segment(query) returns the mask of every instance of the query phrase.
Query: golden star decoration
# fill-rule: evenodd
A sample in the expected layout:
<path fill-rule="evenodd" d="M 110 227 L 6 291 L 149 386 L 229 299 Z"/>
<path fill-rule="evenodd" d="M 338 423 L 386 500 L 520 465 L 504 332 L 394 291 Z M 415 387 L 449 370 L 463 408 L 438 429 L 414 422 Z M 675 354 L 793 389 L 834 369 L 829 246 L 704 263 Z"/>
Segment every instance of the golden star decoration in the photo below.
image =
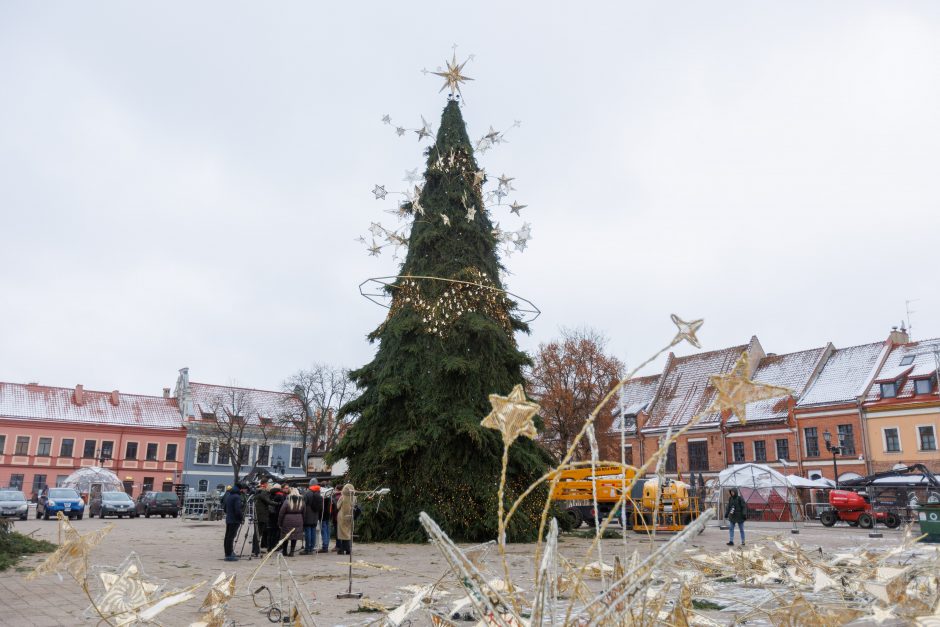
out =
<path fill-rule="evenodd" d="M 445 79 L 445 83 L 439 91 L 439 93 L 448 87 L 452 95 L 458 94 L 462 95 L 460 88 L 460 83 L 475 80 L 462 74 L 462 70 L 469 61 L 469 58 L 462 63 L 458 64 L 456 60 L 456 53 L 454 52 L 452 60 L 445 62 L 447 67 L 446 71 L 437 71 L 432 73 Z"/>
<path fill-rule="evenodd" d="M 507 398 L 493 393 L 488 397 L 493 410 L 481 422 L 482 426 L 500 431 L 505 445 L 509 446 L 515 439 L 521 435 L 534 439 L 537 434 L 533 419 L 540 409 L 539 405 L 531 401 L 527 401 L 521 384 L 517 384 Z"/>
<path fill-rule="evenodd" d="M 105 590 L 95 601 L 92 609 L 103 618 L 112 619 L 120 625 L 136 621 L 136 613 L 143 609 L 153 601 L 156 594 L 162 587 L 163 583 L 148 580 L 143 571 L 138 555 L 132 552 L 119 567 L 112 571 L 104 571 L 97 573 Z"/>
<path fill-rule="evenodd" d="M 717 394 L 716 398 L 708 408 L 707 412 L 730 410 L 738 419 L 741 425 L 746 424 L 746 404 L 753 402 L 793 394 L 791 389 L 784 387 L 770 385 L 754 382 L 748 378 L 749 368 L 749 358 L 747 352 L 743 352 L 729 373 L 709 376 L 709 382 L 715 387 Z"/>
<path fill-rule="evenodd" d="M 671 318 L 673 322 L 677 327 L 678 331 L 671 344 L 674 346 L 685 340 L 697 348 L 701 348 L 701 345 L 696 335 L 697 331 L 704 324 L 704 320 L 700 319 L 689 322 L 684 321 L 675 314 L 671 314 Z"/>
<path fill-rule="evenodd" d="M 67 519 L 59 512 L 58 517 L 60 530 L 65 540 L 56 551 L 34 569 L 26 578 L 29 581 L 45 574 L 67 572 L 79 583 L 84 583 L 87 570 L 87 558 L 92 548 L 101 542 L 106 535 L 115 527 L 113 523 L 95 531 L 82 535 L 78 533 Z"/>
<path fill-rule="evenodd" d="M 200 618 L 200 624 L 209 627 L 222 627 L 226 622 L 225 606 L 234 595 L 236 586 L 236 574 L 227 576 L 223 570 L 212 584 L 203 602 L 201 609 L 207 612 Z"/>

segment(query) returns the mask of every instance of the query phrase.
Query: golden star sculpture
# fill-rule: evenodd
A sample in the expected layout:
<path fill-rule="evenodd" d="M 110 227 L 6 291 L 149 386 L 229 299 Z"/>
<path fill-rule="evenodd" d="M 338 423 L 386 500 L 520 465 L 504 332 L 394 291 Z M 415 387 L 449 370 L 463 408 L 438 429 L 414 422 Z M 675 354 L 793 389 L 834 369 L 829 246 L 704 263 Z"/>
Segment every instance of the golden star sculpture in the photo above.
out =
<path fill-rule="evenodd" d="M 445 79 L 445 83 L 439 91 L 439 93 L 448 87 L 452 95 L 458 94 L 462 95 L 460 88 L 460 83 L 475 80 L 462 74 L 463 67 L 469 62 L 469 58 L 459 65 L 456 61 L 456 52 L 453 53 L 452 61 L 445 62 L 447 67 L 446 71 L 431 72 Z"/>
<path fill-rule="evenodd" d="M 92 609 L 103 618 L 113 620 L 120 625 L 136 622 L 136 613 L 153 601 L 156 594 L 164 586 L 163 582 L 149 581 L 144 573 L 138 555 L 132 551 L 121 565 L 112 571 L 104 571 L 97 573 L 105 590 L 95 601 Z"/>
<path fill-rule="evenodd" d="M 507 397 L 495 394 L 488 395 L 493 410 L 481 422 L 482 426 L 500 431 L 504 444 L 509 447 L 521 434 L 533 440 L 537 434 L 533 419 L 540 409 L 539 405 L 531 401 L 527 401 L 521 384 L 517 384 Z"/>
<path fill-rule="evenodd" d="M 34 569 L 25 579 L 30 580 L 35 579 L 45 574 L 67 572 L 80 584 L 84 582 L 88 567 L 87 558 L 92 548 L 101 542 L 104 538 L 114 527 L 113 522 L 100 529 L 83 535 L 79 534 L 65 517 L 60 512 L 57 516 L 59 522 L 60 530 L 64 536 L 64 542 L 60 544 L 56 551 Z"/>
<path fill-rule="evenodd" d="M 223 627 L 227 621 L 226 612 L 226 605 L 235 593 L 236 581 L 236 573 L 228 577 L 223 570 L 212 584 L 203 602 L 201 609 L 207 612 L 200 618 L 200 624 L 209 627 Z"/>
<path fill-rule="evenodd" d="M 678 331 L 671 344 L 674 346 L 685 340 L 697 348 L 702 348 L 696 334 L 699 328 L 704 324 L 704 320 L 700 319 L 689 322 L 684 321 L 675 314 L 671 314 L 671 318 L 673 322 L 677 327 Z"/>
<path fill-rule="evenodd" d="M 784 387 L 770 385 L 754 382 L 748 378 L 749 366 L 748 352 L 743 352 L 729 373 L 709 376 L 709 382 L 716 388 L 717 396 L 706 411 L 711 412 L 721 412 L 729 409 L 738 419 L 741 425 L 746 424 L 746 405 L 751 402 L 793 394 L 791 389 Z"/>

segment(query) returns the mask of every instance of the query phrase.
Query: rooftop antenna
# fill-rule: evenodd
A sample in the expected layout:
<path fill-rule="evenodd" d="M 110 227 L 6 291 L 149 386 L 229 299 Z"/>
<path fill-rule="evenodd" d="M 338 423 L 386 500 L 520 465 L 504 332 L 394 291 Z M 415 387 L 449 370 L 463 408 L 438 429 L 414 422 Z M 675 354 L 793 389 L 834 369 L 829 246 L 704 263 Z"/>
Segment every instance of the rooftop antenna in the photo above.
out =
<path fill-rule="evenodd" d="M 911 309 L 911 304 L 920 300 L 921 299 L 910 299 L 905 301 L 906 312 L 907 330 L 909 339 L 913 341 L 914 339 L 912 331 L 913 327 L 911 323 L 911 315 L 917 312 Z"/>

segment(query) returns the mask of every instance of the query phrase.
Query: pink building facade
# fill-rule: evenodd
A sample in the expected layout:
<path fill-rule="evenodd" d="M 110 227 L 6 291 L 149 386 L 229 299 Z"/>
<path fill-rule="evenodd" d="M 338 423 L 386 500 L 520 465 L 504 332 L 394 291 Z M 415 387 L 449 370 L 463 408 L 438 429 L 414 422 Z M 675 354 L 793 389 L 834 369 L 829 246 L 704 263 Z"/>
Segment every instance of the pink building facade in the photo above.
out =
<path fill-rule="evenodd" d="M 163 397 L 84 390 L 81 384 L 72 389 L 31 384 L 0 383 L 0 487 L 18 487 L 31 498 L 45 486 L 55 486 L 78 468 L 100 464 L 114 472 L 124 484 L 125 490 L 133 497 L 150 490 L 169 490 L 182 481 L 185 432 L 176 400 L 166 390 Z"/>

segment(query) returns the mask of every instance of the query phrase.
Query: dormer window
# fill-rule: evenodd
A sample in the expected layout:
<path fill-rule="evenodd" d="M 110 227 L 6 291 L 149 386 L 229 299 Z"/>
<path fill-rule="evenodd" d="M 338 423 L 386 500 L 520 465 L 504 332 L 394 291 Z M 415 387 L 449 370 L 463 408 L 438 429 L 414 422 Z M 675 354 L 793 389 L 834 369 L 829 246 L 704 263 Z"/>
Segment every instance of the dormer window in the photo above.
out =
<path fill-rule="evenodd" d="M 902 358 L 899 365 L 902 366 L 906 366 L 911 364 L 914 362 L 915 356 L 913 355 L 907 355 Z"/>
<path fill-rule="evenodd" d="M 933 378 L 926 378 L 924 379 L 918 379 L 914 381 L 915 394 L 930 394 L 933 390 Z"/>
<path fill-rule="evenodd" d="M 881 391 L 881 398 L 895 398 L 897 395 L 897 386 L 896 382 L 892 382 L 888 383 L 880 383 Z"/>

